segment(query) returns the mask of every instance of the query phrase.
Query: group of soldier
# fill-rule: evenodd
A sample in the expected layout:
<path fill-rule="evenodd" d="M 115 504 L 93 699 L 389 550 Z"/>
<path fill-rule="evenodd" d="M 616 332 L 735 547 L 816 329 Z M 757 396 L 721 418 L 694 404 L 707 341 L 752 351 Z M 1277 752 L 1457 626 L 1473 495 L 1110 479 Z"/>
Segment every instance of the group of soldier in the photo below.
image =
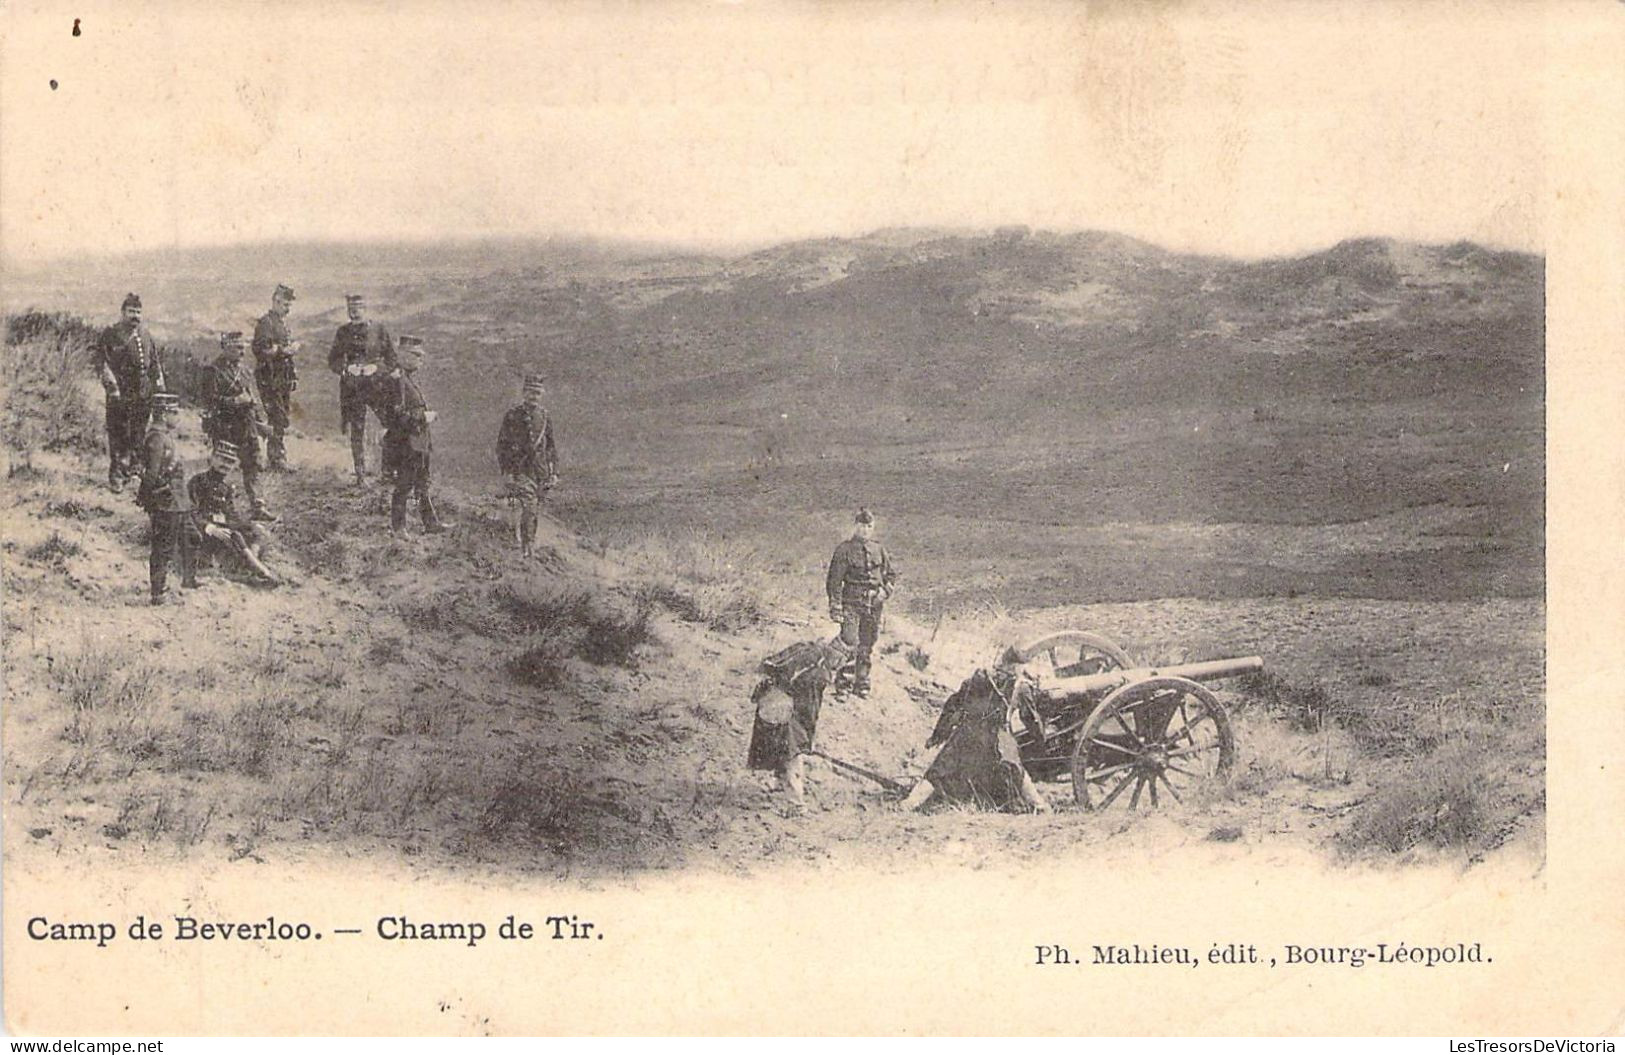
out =
<path fill-rule="evenodd" d="M 168 570 L 175 565 L 186 589 L 198 587 L 193 550 L 238 561 L 255 584 L 274 585 L 277 580 L 262 559 L 269 538 L 265 525 L 277 521 L 259 488 L 261 471 L 290 472 L 286 446 L 300 347 L 286 326 L 295 291 L 279 283 L 249 342 L 238 330 L 220 334 L 220 355 L 203 371 L 195 392 L 211 447 L 207 469 L 188 478 L 175 435 L 182 397 L 168 386 L 157 346 L 141 320 L 142 302 L 133 292 L 123 300 L 121 320 L 103 332 L 95 356 L 106 399 L 110 487 L 117 493 L 139 476 L 138 502 L 151 518 L 150 588 L 152 604 L 165 604 Z M 885 547 L 875 538 L 876 518 L 867 508 L 858 510 L 851 536 L 836 546 L 824 582 L 830 617 L 841 629 L 832 639 L 804 642 L 768 658 L 753 698 L 758 707 L 748 764 L 775 772 L 798 810 L 803 802 L 803 759 L 811 752 L 824 690 L 833 687 L 837 698 L 870 696 L 873 651 L 897 576 Z M 379 474 L 392 488 L 390 530 L 404 533 L 408 504 L 415 497 L 425 534 L 441 534 L 450 527 L 438 514 L 430 492 L 433 411 L 415 377 L 424 362 L 423 339 L 408 334 L 394 339 L 383 325 L 368 320 L 363 295 L 346 296 L 347 321 L 338 328 L 326 362 L 339 381 L 339 426 L 348 436 L 356 484 L 365 487 L 368 417 L 384 428 Z M 497 434 L 496 459 L 516 514 L 516 539 L 524 557 L 535 555 L 539 516 L 547 493 L 557 485 L 558 458 L 541 375 L 526 374 L 522 402 L 506 411 Z M 239 470 L 250 511 L 240 515 L 229 474 Z M 923 781 L 908 804 L 917 805 L 934 785 Z M 252 374 L 243 363 L 249 348 L 256 358 Z M 1029 780 L 1021 794 L 1036 806 Z M 941 772 L 934 774 L 939 788 L 950 786 Z"/>
<path fill-rule="evenodd" d="M 166 586 L 171 567 L 180 573 L 183 588 L 198 588 L 196 558 L 233 561 L 255 585 L 274 586 L 278 581 L 263 560 L 269 537 L 266 525 L 277 521 L 260 488 L 262 472 L 292 472 L 285 447 L 298 380 L 298 344 L 289 333 L 287 318 L 296 294 L 289 286 L 277 285 L 270 310 L 257 321 L 251 343 L 240 330 L 219 334 L 219 355 L 202 370 L 193 389 L 210 447 L 207 469 L 188 478 L 176 435 L 182 398 L 166 378 L 158 346 L 143 323 L 141 298 L 131 292 L 121 306 L 121 320 L 104 330 L 95 348 L 96 368 L 105 393 L 110 487 L 117 494 L 139 477 L 136 501 L 151 517 L 149 583 L 154 606 L 172 599 Z M 415 377 L 424 362 L 423 339 L 408 334 L 394 339 L 383 325 L 368 321 L 364 296 L 355 293 L 346 297 L 347 322 L 339 327 L 327 358 L 330 370 L 339 377 L 340 430 L 348 434 L 356 485 L 365 487 L 368 417 L 383 427 L 379 475 L 391 489 L 391 532 L 404 534 L 408 505 L 415 497 L 425 533 L 441 534 L 451 527 L 438 515 L 431 493 L 432 426 L 437 418 Z M 519 542 L 523 555 L 534 555 L 537 524 L 546 494 L 556 486 L 558 459 L 542 376 L 526 374 L 523 401 L 504 416 L 497 441 L 498 462 L 517 513 Z M 249 511 L 240 514 L 229 475 L 239 470 Z M 256 360 L 251 373 L 243 361 L 250 347 Z"/>

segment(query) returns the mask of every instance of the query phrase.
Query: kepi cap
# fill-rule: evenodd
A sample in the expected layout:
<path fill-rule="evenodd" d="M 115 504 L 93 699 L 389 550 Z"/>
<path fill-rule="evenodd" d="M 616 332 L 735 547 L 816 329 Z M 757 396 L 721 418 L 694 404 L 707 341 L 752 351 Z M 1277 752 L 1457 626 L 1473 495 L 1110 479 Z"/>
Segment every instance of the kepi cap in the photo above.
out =
<path fill-rule="evenodd" d="M 872 525 L 875 521 L 875 516 L 868 508 L 864 507 L 859 509 L 855 516 L 855 523 Z"/>
<path fill-rule="evenodd" d="M 410 348 L 422 346 L 424 342 L 423 338 L 415 335 L 402 335 L 396 339 L 398 347 L 405 348 Z"/>
<path fill-rule="evenodd" d="M 240 462 L 239 448 L 236 444 L 225 441 L 216 441 L 211 451 L 211 458 L 226 463 L 230 466 L 237 466 Z"/>
<path fill-rule="evenodd" d="M 242 346 L 246 343 L 243 331 L 230 331 L 221 333 L 219 339 L 220 345 L 223 349 Z"/>
<path fill-rule="evenodd" d="M 363 294 L 352 293 L 345 296 L 346 302 L 351 304 L 356 303 L 364 303 L 366 298 Z"/>
<path fill-rule="evenodd" d="M 177 393 L 160 392 L 153 394 L 152 401 L 154 409 L 160 411 L 179 410 L 181 401 L 180 397 Z"/>
<path fill-rule="evenodd" d="M 294 292 L 288 285 L 279 283 L 274 291 L 273 296 L 282 298 L 291 301 L 296 299 Z"/>
<path fill-rule="evenodd" d="M 135 293 L 132 292 L 127 294 L 122 303 L 121 308 L 142 308 L 142 303 L 141 298 Z"/>

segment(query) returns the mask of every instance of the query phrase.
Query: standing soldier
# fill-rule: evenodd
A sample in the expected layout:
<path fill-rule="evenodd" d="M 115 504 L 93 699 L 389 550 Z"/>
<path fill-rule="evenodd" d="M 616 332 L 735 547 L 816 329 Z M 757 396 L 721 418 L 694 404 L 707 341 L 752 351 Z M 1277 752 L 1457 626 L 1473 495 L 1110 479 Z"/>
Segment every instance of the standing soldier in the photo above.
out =
<path fill-rule="evenodd" d="M 507 498 L 516 504 L 518 517 L 518 539 L 523 557 L 533 556 L 540 506 L 546 493 L 557 485 L 557 455 L 550 418 L 542 403 L 546 393 L 543 378 L 538 374 L 530 374 L 525 377 L 523 402 L 508 411 L 502 422 L 497 443 L 497 454 L 500 470 L 506 476 Z"/>
<path fill-rule="evenodd" d="M 297 388 L 297 367 L 294 357 L 300 345 L 291 339 L 286 323 L 286 317 L 295 298 L 293 290 L 284 284 L 278 284 L 273 294 L 271 309 L 256 324 L 251 346 L 255 359 L 255 379 L 272 432 L 267 439 L 269 471 L 285 472 L 289 470 L 286 458 L 285 433 L 290 424 L 291 396 Z"/>
<path fill-rule="evenodd" d="M 261 466 L 259 445 L 261 436 L 271 431 L 257 397 L 249 374 L 243 363 L 246 342 L 240 330 L 220 335 L 221 354 L 203 374 L 204 431 L 213 443 L 223 441 L 236 446 L 243 479 L 243 490 L 251 505 L 250 518 L 257 521 L 274 522 L 278 519 L 267 507 L 256 486 Z"/>
<path fill-rule="evenodd" d="M 183 588 L 198 587 L 193 563 L 189 515 L 190 505 L 185 480 L 184 464 L 179 455 L 174 435 L 179 417 L 179 395 L 157 392 L 152 398 L 154 420 L 145 437 L 145 460 L 136 502 L 150 515 L 149 574 L 152 606 L 165 604 L 167 572 L 172 559 L 181 573 Z"/>
<path fill-rule="evenodd" d="M 853 535 L 836 547 L 828 568 L 826 586 L 831 619 L 840 624 L 842 641 L 856 653 L 852 691 L 860 697 L 868 697 L 872 652 L 881 626 L 884 602 L 891 596 L 896 576 L 884 547 L 874 539 L 875 517 L 867 508 L 857 511 Z"/>
<path fill-rule="evenodd" d="M 141 322 L 142 304 L 138 295 L 131 293 L 123 299 L 121 321 L 104 330 L 95 347 L 95 361 L 105 394 L 105 418 L 110 460 L 109 485 L 113 493 L 121 492 L 137 469 L 155 395 L 165 388 L 158 348 L 149 331 Z"/>
<path fill-rule="evenodd" d="M 338 328 L 328 359 L 329 369 L 340 377 L 339 403 L 342 432 L 348 432 L 356 481 L 362 485 L 367 474 L 365 464 L 366 413 L 370 407 L 384 428 L 390 426 L 376 392 L 399 387 L 393 384 L 379 385 L 379 374 L 390 374 L 396 367 L 395 345 L 388 332 L 382 325 L 365 320 L 365 298 L 358 293 L 345 297 L 349 321 Z"/>
<path fill-rule="evenodd" d="M 384 440 L 385 458 L 394 468 L 394 483 L 391 507 L 391 531 L 398 535 L 404 535 L 407 501 L 415 492 L 425 533 L 436 534 L 446 531 L 448 526 L 439 520 L 429 492 L 432 443 L 430 427 L 437 417 L 437 411 L 430 410 L 413 376 L 423 363 L 422 338 L 403 335 L 400 340 L 397 372 L 383 380 L 379 389 L 378 406 L 388 427 Z"/>

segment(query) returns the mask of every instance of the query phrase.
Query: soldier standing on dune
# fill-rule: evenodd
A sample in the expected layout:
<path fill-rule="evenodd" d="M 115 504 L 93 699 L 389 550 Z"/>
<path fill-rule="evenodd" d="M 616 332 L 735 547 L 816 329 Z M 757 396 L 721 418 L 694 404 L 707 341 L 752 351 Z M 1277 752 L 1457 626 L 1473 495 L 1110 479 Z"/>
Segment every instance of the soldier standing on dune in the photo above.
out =
<path fill-rule="evenodd" d="M 262 436 L 271 432 L 243 359 L 246 343 L 240 330 L 220 335 L 221 354 L 203 374 L 202 396 L 205 413 L 204 429 L 211 441 L 225 441 L 236 446 L 243 479 L 243 490 L 251 505 L 250 518 L 257 521 L 273 522 L 278 519 L 267 507 L 257 487 L 261 465 L 260 442 Z"/>
<path fill-rule="evenodd" d="M 518 513 L 518 535 L 522 556 L 533 557 L 540 508 L 545 496 L 557 483 L 557 455 L 550 418 L 542 403 L 546 393 L 543 378 L 538 374 L 530 374 L 525 377 L 523 402 L 509 410 L 502 421 L 497 442 L 497 455 L 500 471 L 506 476 L 506 497 L 516 504 Z"/>
<path fill-rule="evenodd" d="M 167 572 L 172 562 L 179 568 L 184 588 L 196 588 L 199 584 L 195 576 L 189 515 L 191 506 L 186 486 L 184 464 L 179 454 L 174 434 L 179 418 L 179 395 L 157 392 L 153 397 L 153 422 L 144 440 L 144 467 L 136 501 L 148 513 L 150 521 L 149 574 L 152 606 L 166 603 Z"/>
<path fill-rule="evenodd" d="M 267 467 L 270 471 L 285 472 L 289 469 L 286 459 L 285 434 L 291 419 L 291 397 L 298 385 L 297 368 L 294 357 L 299 348 L 298 342 L 292 340 L 286 324 L 286 317 L 295 298 L 293 289 L 280 283 L 274 291 L 271 308 L 256 324 L 251 346 L 255 359 L 255 379 L 272 433 L 267 438 Z"/>
<path fill-rule="evenodd" d="M 893 592 L 896 575 L 885 549 L 874 537 L 875 517 L 867 508 L 857 511 L 853 535 L 836 547 L 828 568 L 826 586 L 831 619 L 840 624 L 842 641 L 856 654 L 852 690 L 858 697 L 868 697 L 872 654 L 882 622 L 883 605 Z"/>
<path fill-rule="evenodd" d="M 345 299 L 349 321 L 338 328 L 328 359 L 329 369 L 340 377 L 339 402 L 341 431 L 349 434 L 354 472 L 357 484 L 363 484 L 367 473 L 365 462 L 366 419 L 370 408 L 385 429 L 389 423 L 376 393 L 396 386 L 380 383 L 397 368 L 394 341 L 382 325 L 367 321 L 365 298 L 359 294 L 349 294 Z"/>
<path fill-rule="evenodd" d="M 109 487 L 114 493 L 121 492 L 137 469 L 152 409 L 153 396 L 165 388 L 157 344 L 141 321 L 142 305 L 139 295 L 130 292 L 123 300 L 120 321 L 104 330 L 95 347 L 95 362 L 105 394 L 105 419 L 109 451 Z"/>
<path fill-rule="evenodd" d="M 397 371 L 379 384 L 377 399 L 389 428 L 384 438 L 385 458 L 394 468 L 394 483 L 391 507 L 391 531 L 399 536 L 405 533 L 406 508 L 412 495 L 416 494 L 425 534 L 444 533 L 449 528 L 438 517 L 429 492 L 432 443 L 430 427 L 438 414 L 429 408 L 413 376 L 423 363 L 422 338 L 402 335 Z"/>

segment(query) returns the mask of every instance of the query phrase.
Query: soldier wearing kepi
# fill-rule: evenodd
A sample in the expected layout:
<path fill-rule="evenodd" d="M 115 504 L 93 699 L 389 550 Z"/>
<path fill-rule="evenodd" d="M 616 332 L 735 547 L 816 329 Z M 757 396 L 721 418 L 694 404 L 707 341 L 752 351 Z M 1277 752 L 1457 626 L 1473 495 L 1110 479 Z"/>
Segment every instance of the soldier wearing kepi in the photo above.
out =
<path fill-rule="evenodd" d="M 277 518 L 267 507 L 258 490 L 258 480 L 261 467 L 260 439 L 271 431 L 243 360 L 246 342 L 240 330 L 220 335 L 221 354 L 204 373 L 202 388 L 205 411 L 204 430 L 213 442 L 225 441 L 236 446 L 243 480 L 243 490 L 251 505 L 250 518 L 257 521 L 274 522 Z"/>
<path fill-rule="evenodd" d="M 506 497 L 515 504 L 518 518 L 518 539 L 523 557 L 533 556 L 540 507 L 546 494 L 557 485 L 557 455 L 550 418 L 543 405 L 546 392 L 543 378 L 536 373 L 525 377 L 523 402 L 509 410 L 502 421 L 497 442 L 497 455 L 500 471 L 506 476 Z"/>
<path fill-rule="evenodd" d="M 431 426 L 438 414 L 430 409 L 414 377 L 424 358 L 421 338 L 403 335 L 400 340 L 398 376 L 390 377 L 379 391 L 379 404 L 390 427 L 384 438 L 385 458 L 393 465 L 395 474 L 391 511 L 391 531 L 398 535 L 404 534 L 408 500 L 416 494 L 425 533 L 436 534 L 446 531 L 448 526 L 439 519 L 430 495 L 430 458 L 432 450 Z"/>
<path fill-rule="evenodd" d="M 208 469 L 191 477 L 187 484 L 187 493 L 192 509 L 192 522 L 202 554 L 207 559 L 216 561 L 225 554 L 245 565 L 254 585 L 275 586 L 277 580 L 262 561 L 262 552 L 269 540 L 266 530 L 238 513 L 234 489 L 227 475 L 239 466 L 239 453 L 236 446 L 226 441 L 217 441 L 212 449 Z"/>
<path fill-rule="evenodd" d="M 137 470 L 155 394 L 164 390 L 165 385 L 156 342 L 141 321 L 142 302 L 134 292 L 124 298 L 121 309 L 122 320 L 103 331 L 96 345 L 95 362 L 105 394 L 106 427 L 109 450 L 109 487 L 119 493 Z"/>
<path fill-rule="evenodd" d="M 291 398 L 298 385 L 297 366 L 294 357 L 300 346 L 291 337 L 285 320 L 295 297 L 293 290 L 284 284 L 278 284 L 273 294 L 271 309 L 257 321 L 250 348 L 255 358 L 254 374 L 271 432 L 267 439 L 268 470 L 283 472 L 289 469 L 286 459 L 285 434 L 290 424 Z"/>
<path fill-rule="evenodd" d="M 883 605 L 892 594 L 897 577 L 884 547 L 874 539 L 875 517 L 867 508 L 857 511 L 853 535 L 837 545 L 828 568 L 826 586 L 831 619 L 840 624 L 842 641 L 856 653 L 852 691 L 861 698 L 869 695 L 872 652 L 882 623 Z"/>
<path fill-rule="evenodd" d="M 166 600 L 167 573 L 172 562 L 182 574 L 182 587 L 193 588 L 198 586 L 194 570 L 189 519 L 190 503 L 186 486 L 184 466 L 174 436 L 179 416 L 179 396 L 168 393 L 158 393 L 153 396 L 153 424 L 146 434 L 144 444 L 144 469 L 136 499 L 150 518 L 150 544 L 149 569 L 151 605 L 163 605 Z"/>
<path fill-rule="evenodd" d="M 397 367 L 395 345 L 388 332 L 382 325 L 367 321 L 365 299 L 361 294 L 350 294 L 345 298 L 349 321 L 338 328 L 328 359 L 329 369 L 340 377 L 339 401 L 341 430 L 349 434 L 356 483 L 362 484 L 367 473 L 365 462 L 366 414 L 370 408 L 385 428 L 389 425 L 378 394 L 381 389 L 386 392 L 398 386 L 380 384 L 381 376 L 390 374 Z"/>

